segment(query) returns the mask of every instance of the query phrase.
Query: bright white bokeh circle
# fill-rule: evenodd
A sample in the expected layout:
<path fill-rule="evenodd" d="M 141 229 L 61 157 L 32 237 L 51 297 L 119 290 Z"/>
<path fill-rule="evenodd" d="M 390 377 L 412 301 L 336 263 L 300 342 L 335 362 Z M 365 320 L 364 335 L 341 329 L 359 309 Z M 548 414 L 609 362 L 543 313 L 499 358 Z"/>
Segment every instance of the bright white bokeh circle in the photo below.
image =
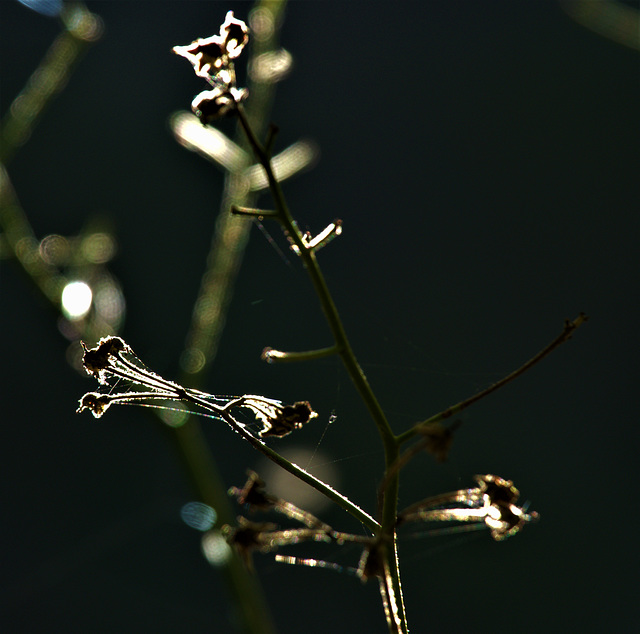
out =
<path fill-rule="evenodd" d="M 91 307 L 92 299 L 92 293 L 91 289 L 85 282 L 79 281 L 75 281 L 67 283 L 63 290 L 61 300 L 63 311 L 68 318 L 74 320 L 80 319 L 86 315 Z"/>

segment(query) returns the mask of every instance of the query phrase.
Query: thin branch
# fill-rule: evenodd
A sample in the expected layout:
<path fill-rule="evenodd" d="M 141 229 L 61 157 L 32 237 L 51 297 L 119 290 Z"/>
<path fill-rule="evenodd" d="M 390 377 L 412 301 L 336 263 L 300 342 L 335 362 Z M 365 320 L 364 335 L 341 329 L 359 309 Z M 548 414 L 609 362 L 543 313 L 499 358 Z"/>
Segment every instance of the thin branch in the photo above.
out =
<path fill-rule="evenodd" d="M 277 211 L 273 210 L 266 210 L 248 207 L 245 207 L 236 205 L 232 205 L 230 209 L 231 213 L 235 215 L 242 215 L 249 216 L 260 219 L 267 217 L 278 219 L 279 215 Z"/>
<path fill-rule="evenodd" d="M 337 346 L 331 346 L 325 348 L 307 351 L 287 352 L 273 349 L 269 347 L 265 348 L 261 354 L 261 358 L 268 363 L 282 363 L 312 360 L 332 356 L 338 353 Z"/>
<path fill-rule="evenodd" d="M 342 494 L 294 463 L 289 461 L 269 447 L 262 441 L 257 438 L 239 424 L 227 410 L 219 414 L 232 429 L 270 460 L 299 479 L 308 484 L 333 501 L 373 531 L 377 530 L 380 525 L 376 520 Z M 191 401 L 198 405 L 204 406 L 198 398 Z"/>
<path fill-rule="evenodd" d="M 273 146 L 275 142 L 279 129 L 275 124 L 271 123 L 268 128 L 267 135 L 264 146 L 266 154 L 270 156 L 272 153 Z"/>
<path fill-rule="evenodd" d="M 520 376 L 565 342 L 570 339 L 575 330 L 588 320 L 588 316 L 581 312 L 578 317 L 572 321 L 566 319 L 562 333 L 536 355 L 516 370 L 484 390 L 465 400 L 460 402 L 421 422 L 397 437 L 397 441 L 401 444 L 409 440 L 419 433 L 424 426 L 446 419 L 454 415 L 497 390 Z"/>

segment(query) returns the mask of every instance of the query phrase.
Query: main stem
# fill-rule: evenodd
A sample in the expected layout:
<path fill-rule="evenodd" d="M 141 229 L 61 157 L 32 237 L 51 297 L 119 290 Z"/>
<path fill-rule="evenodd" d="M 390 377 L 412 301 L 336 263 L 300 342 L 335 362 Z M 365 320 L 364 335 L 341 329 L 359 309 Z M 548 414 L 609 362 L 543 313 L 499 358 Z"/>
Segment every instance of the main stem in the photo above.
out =
<path fill-rule="evenodd" d="M 255 135 L 249 124 L 241 104 L 237 104 L 237 115 L 256 156 L 265 171 L 277 213 L 277 218 L 298 250 L 309 275 L 335 342 L 335 347 L 350 377 L 376 425 L 384 447 L 386 468 L 393 464 L 398 458 L 399 445 L 391 429 L 384 413 L 352 349 L 340 317 L 317 260 L 314 249 L 308 248 L 290 212 L 280 185 L 275 176 L 269 155 Z M 388 564 L 388 574 L 396 601 L 397 618 L 388 621 L 390 632 L 408 632 L 402 596 L 395 532 L 398 496 L 399 476 L 397 472 L 389 481 L 383 496 L 380 535 L 387 538 L 386 557 Z"/>
<path fill-rule="evenodd" d="M 300 256 L 308 272 L 335 341 L 336 349 L 341 358 L 346 369 L 375 423 L 384 445 L 385 452 L 392 451 L 396 445 L 395 437 L 381 408 L 355 356 L 343 326 L 336 307 L 318 263 L 314 251 L 307 248 L 300 232 L 289 210 L 280 185 L 273 172 L 270 159 L 249 124 L 241 104 L 237 104 L 237 111 L 240 122 L 260 163 L 265 170 L 278 215 L 278 219 L 293 242 L 298 248 Z"/>

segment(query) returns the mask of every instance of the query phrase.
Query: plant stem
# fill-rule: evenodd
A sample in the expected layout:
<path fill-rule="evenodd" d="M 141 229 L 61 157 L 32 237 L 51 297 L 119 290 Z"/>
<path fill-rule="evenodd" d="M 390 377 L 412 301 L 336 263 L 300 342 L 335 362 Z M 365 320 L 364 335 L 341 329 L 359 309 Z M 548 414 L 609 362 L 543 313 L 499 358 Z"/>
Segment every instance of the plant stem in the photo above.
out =
<path fill-rule="evenodd" d="M 336 307 L 318 263 L 313 249 L 308 248 L 288 208 L 280 185 L 275 176 L 269 155 L 257 138 L 247 119 L 241 104 L 237 104 L 237 114 L 251 146 L 259 162 L 265 170 L 279 220 L 293 243 L 297 248 L 310 277 L 335 342 L 335 347 L 348 373 L 376 426 L 384 447 L 386 468 L 394 463 L 398 456 L 398 442 L 390 427 L 385 415 L 362 370 L 352 349 Z M 399 625 L 394 631 L 401 632 L 408 631 L 404 609 L 398 564 L 395 530 L 399 476 L 397 472 L 389 481 L 383 497 L 380 535 L 389 538 L 386 556 L 387 592 L 387 600 L 394 597 L 397 601 L 397 617 Z M 383 603 L 386 598 L 383 592 Z"/>
<path fill-rule="evenodd" d="M 67 5 L 63 10 L 62 16 L 63 29 L 53 42 L 38 67 L 31 76 L 25 87 L 8 109 L 0 127 L 0 162 L 6 164 L 11 160 L 16 152 L 29 138 L 43 112 L 64 86 L 73 70 L 91 44 L 98 40 L 101 34 L 101 20 L 88 10 L 82 2 L 74 2 Z"/>
<path fill-rule="evenodd" d="M 174 438 L 177 442 L 186 468 L 199 499 L 216 510 L 217 517 L 216 525 L 231 524 L 235 521 L 235 514 L 227 494 L 225 485 L 209 449 L 200 425 L 191 420 L 186 424 L 174 429 Z M 243 631 L 253 634 L 274 634 L 276 630 L 270 615 L 270 611 L 258 579 L 247 569 L 235 550 L 231 549 L 227 561 L 217 569 L 225 581 L 225 586 L 238 622 L 243 624 Z"/>
<path fill-rule="evenodd" d="M 385 570 L 385 579 L 388 585 L 387 592 L 393 590 L 393 597 L 395 601 L 395 616 L 392 626 L 390 623 L 390 631 L 394 634 L 408 634 L 408 626 L 400 577 L 397 547 L 397 536 L 394 528 L 391 536 L 390 551 L 386 561 L 387 567 Z"/>
<path fill-rule="evenodd" d="M 402 444 L 420 433 L 420 429 L 429 424 L 443 420 L 456 414 L 517 378 L 570 338 L 575 330 L 581 325 L 588 320 L 588 316 L 581 312 L 578 317 L 572 321 L 566 320 L 562 333 L 537 354 L 519 368 L 484 390 L 456 404 L 425 420 L 418 423 L 408 430 L 397 437 L 398 444 Z"/>
<path fill-rule="evenodd" d="M 265 170 L 280 222 L 294 244 L 298 247 L 300 255 L 310 277 L 333 336 L 336 348 L 354 384 L 377 427 L 386 452 L 394 450 L 395 438 L 384 414 L 354 354 L 335 305 L 313 250 L 308 249 L 286 203 L 280 184 L 275 177 L 270 158 L 257 138 L 247 119 L 241 104 L 237 104 L 237 114 L 251 146 L 259 162 Z"/>
<path fill-rule="evenodd" d="M 311 360 L 323 358 L 337 354 L 339 352 L 334 345 L 326 348 L 306 351 L 287 352 L 271 349 L 273 348 L 265 348 L 262 353 L 262 359 L 270 363 L 285 363 Z"/>
<path fill-rule="evenodd" d="M 380 525 L 367 513 L 343 495 L 296 464 L 291 462 L 273 450 L 238 424 L 230 414 L 222 414 L 223 418 L 232 428 L 255 448 L 273 462 L 299 479 L 308 484 L 333 501 L 360 521 L 372 531 L 376 531 Z"/>

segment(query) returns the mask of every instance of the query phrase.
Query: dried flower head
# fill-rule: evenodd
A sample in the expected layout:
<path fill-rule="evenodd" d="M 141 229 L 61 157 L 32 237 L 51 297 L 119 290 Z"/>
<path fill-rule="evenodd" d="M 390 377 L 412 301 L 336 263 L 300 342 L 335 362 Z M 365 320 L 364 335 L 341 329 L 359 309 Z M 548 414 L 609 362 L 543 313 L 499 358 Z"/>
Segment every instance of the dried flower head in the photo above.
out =
<path fill-rule="evenodd" d="M 225 52 L 219 37 L 215 35 L 208 38 L 199 39 L 186 46 L 176 46 L 172 49 L 174 53 L 185 58 L 193 65 L 196 75 L 203 77 L 207 77 L 221 69 L 225 63 Z"/>
<path fill-rule="evenodd" d="M 99 381 L 102 385 L 110 388 L 108 393 L 89 392 L 81 398 L 77 413 L 88 409 L 97 418 L 102 416 L 111 404 L 138 404 L 152 406 L 162 401 L 180 401 L 192 404 L 212 417 L 223 420 L 237 431 L 244 431 L 245 425 L 234 418 L 231 410 L 238 408 L 248 408 L 263 425 L 258 434 L 262 437 L 274 436 L 282 437 L 301 427 L 317 415 L 306 400 L 287 405 L 280 401 L 256 395 L 234 396 L 219 396 L 184 387 L 157 374 L 147 368 L 123 339 L 113 336 L 103 338 L 91 349 L 81 342 L 84 349 L 83 364 L 87 372 Z"/>
<path fill-rule="evenodd" d="M 248 28 L 244 22 L 235 18 L 232 11 L 228 11 L 224 23 L 221 25 L 219 35 L 215 35 L 205 38 L 200 38 L 185 46 L 173 46 L 173 52 L 185 58 L 193 65 L 196 75 L 206 78 L 215 76 L 222 70 L 229 67 L 230 61 L 237 58 L 241 53 L 248 40 Z"/>
<path fill-rule="evenodd" d="M 270 523 L 259 523 L 253 522 L 241 516 L 237 517 L 238 524 L 235 528 L 228 525 L 223 526 L 221 530 L 222 534 L 230 545 L 234 547 L 247 565 L 251 570 L 251 553 L 256 550 L 264 553 L 276 550 L 281 547 L 308 541 L 325 542 L 330 542 L 334 541 L 332 536 L 322 529 L 308 528 L 297 528 L 280 530 L 277 525 Z"/>
<path fill-rule="evenodd" d="M 243 488 L 231 487 L 229 493 L 237 498 L 239 504 L 248 506 L 253 509 L 267 510 L 273 507 L 277 503 L 277 498 L 267 493 L 265 489 L 265 483 L 254 470 L 248 470 L 248 478 Z"/>
<path fill-rule="evenodd" d="M 220 36 L 224 41 L 224 46 L 228 56 L 232 59 L 238 58 L 248 41 L 248 29 L 246 24 L 242 21 L 234 18 L 233 11 L 229 11 L 226 16 L 224 22 L 220 28 Z"/>
<path fill-rule="evenodd" d="M 381 549 L 383 541 L 375 540 L 364 548 L 357 569 L 357 575 L 363 583 L 372 578 L 383 578 L 385 574 L 384 559 Z"/>
<path fill-rule="evenodd" d="M 456 429 L 461 425 L 461 421 L 456 421 L 447 428 L 439 422 L 430 423 L 422 426 L 419 433 L 424 437 L 424 441 L 425 450 L 436 458 L 437 462 L 446 462 L 453 440 L 453 435 Z"/>
<path fill-rule="evenodd" d="M 491 530 L 492 537 L 497 541 L 501 541 L 519 532 L 525 524 L 538 519 L 539 515 L 535 512 L 527 514 L 524 509 L 516 505 L 520 493 L 511 480 L 506 480 L 488 473 L 487 475 L 476 475 L 475 478 L 479 485 L 478 493 L 482 498 L 487 513 L 484 519 L 485 523 Z"/>
<path fill-rule="evenodd" d="M 519 532 L 525 524 L 538 520 L 539 516 L 536 512 L 528 513 L 516 504 L 520 494 L 512 482 L 491 474 L 475 476 L 477 487 L 455 491 L 431 497 L 408 507 L 398 515 L 398 525 L 407 521 L 451 521 L 484 523 L 491 531 L 491 536 L 497 541 L 501 541 Z"/>
<path fill-rule="evenodd" d="M 222 526 L 221 532 L 227 543 L 235 549 L 249 570 L 253 570 L 252 559 L 251 557 L 254 550 L 265 552 L 270 549 L 265 544 L 264 534 L 277 530 L 277 525 L 270 523 L 258 523 L 252 522 L 241 516 L 237 517 L 238 526 L 234 527 L 227 525 Z"/>
<path fill-rule="evenodd" d="M 231 487 L 227 493 L 237 498 L 238 503 L 248 508 L 249 512 L 258 511 L 267 511 L 272 510 L 304 525 L 308 528 L 324 533 L 328 538 L 339 540 L 338 534 L 328 525 L 309 512 L 279 497 L 267 493 L 264 482 L 254 470 L 247 470 L 248 478 L 243 488 Z"/>
<path fill-rule="evenodd" d="M 252 410 L 257 418 L 263 422 L 263 429 L 258 433 L 262 438 L 272 436 L 283 437 L 295 430 L 300 429 L 305 423 L 318 416 L 307 401 L 299 401 L 291 405 L 285 405 L 281 402 L 258 396 L 244 396 L 241 406 Z"/>
<path fill-rule="evenodd" d="M 100 339 L 96 347 L 91 349 L 87 348 L 85 343 L 80 341 L 84 351 L 83 358 L 83 365 L 88 374 L 92 375 L 101 383 L 105 383 L 107 373 L 116 363 L 121 353 L 126 352 L 130 352 L 130 348 L 123 339 L 115 336 L 108 336 Z"/>
<path fill-rule="evenodd" d="M 247 89 L 237 89 L 233 62 L 241 53 L 248 40 L 248 28 L 244 22 L 235 18 L 232 11 L 228 11 L 218 35 L 198 39 L 186 46 L 175 46 L 173 52 L 187 59 L 192 65 L 196 74 L 206 80 L 214 89 L 201 92 L 192 102 L 192 110 L 203 124 L 232 112 L 237 104 L 247 96 Z"/>
<path fill-rule="evenodd" d="M 217 86 L 211 90 L 204 91 L 198 94 L 192 102 L 191 106 L 192 110 L 202 123 L 206 124 L 215 119 L 220 118 L 230 113 L 234 109 L 236 105 L 246 97 L 248 93 L 246 89 L 238 89 L 233 87 L 226 89 Z"/>
<path fill-rule="evenodd" d="M 91 411 L 95 418 L 101 417 L 112 403 L 112 400 L 109 395 L 92 392 L 84 394 L 80 401 L 79 406 L 75 413 L 80 413 L 86 409 Z"/>

